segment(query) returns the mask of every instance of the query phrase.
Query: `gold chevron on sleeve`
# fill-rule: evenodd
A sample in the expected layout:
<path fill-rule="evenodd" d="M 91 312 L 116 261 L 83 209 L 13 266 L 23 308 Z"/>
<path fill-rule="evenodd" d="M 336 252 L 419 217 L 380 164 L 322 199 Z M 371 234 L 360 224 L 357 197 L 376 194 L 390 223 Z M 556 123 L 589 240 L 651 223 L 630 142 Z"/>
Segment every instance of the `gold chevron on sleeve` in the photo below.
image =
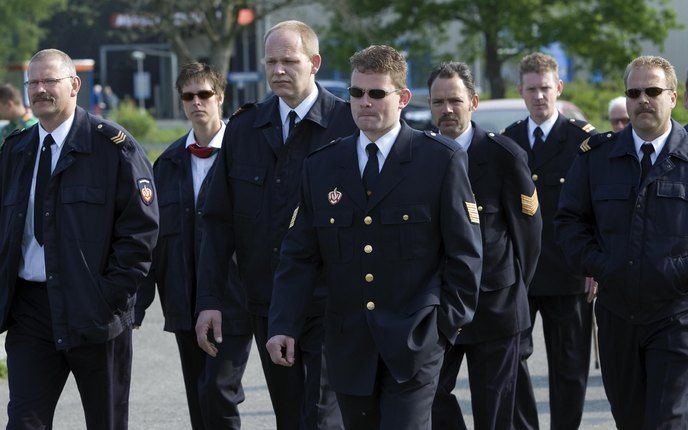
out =
<path fill-rule="evenodd" d="M 536 213 L 539 206 L 539 203 L 536 190 L 534 190 L 533 195 L 529 196 L 521 194 L 521 198 L 522 212 L 527 215 L 532 217 Z"/>
<path fill-rule="evenodd" d="M 588 142 L 590 138 L 586 138 L 581 144 L 580 147 L 579 147 L 582 152 L 586 152 L 590 150 L 591 148 Z"/>
<path fill-rule="evenodd" d="M 112 137 L 111 136 L 111 141 L 115 143 L 116 144 L 122 143 L 126 138 L 126 135 L 120 130 L 116 136 Z"/>

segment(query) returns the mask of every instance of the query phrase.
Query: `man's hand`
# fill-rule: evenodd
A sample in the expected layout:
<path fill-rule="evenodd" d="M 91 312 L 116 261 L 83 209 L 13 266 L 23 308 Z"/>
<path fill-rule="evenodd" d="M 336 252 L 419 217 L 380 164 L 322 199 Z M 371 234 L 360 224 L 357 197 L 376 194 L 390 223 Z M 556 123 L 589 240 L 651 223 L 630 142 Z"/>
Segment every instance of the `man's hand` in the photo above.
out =
<path fill-rule="evenodd" d="M 585 280 L 585 285 L 587 296 L 586 298 L 588 303 L 590 303 L 593 301 L 597 294 L 598 288 L 598 283 L 591 277 L 586 277 Z"/>
<path fill-rule="evenodd" d="M 277 335 L 270 338 L 266 344 L 267 349 L 273 362 L 276 364 L 288 367 L 291 367 L 294 363 L 295 340 L 291 337 L 283 335 Z"/>
<path fill-rule="evenodd" d="M 214 339 L 217 344 L 222 343 L 222 315 L 220 310 L 204 310 L 199 313 L 195 329 L 197 337 L 197 342 L 200 348 L 212 357 L 216 357 L 218 352 L 217 348 L 213 343 L 208 340 L 208 331 L 212 328 Z"/>

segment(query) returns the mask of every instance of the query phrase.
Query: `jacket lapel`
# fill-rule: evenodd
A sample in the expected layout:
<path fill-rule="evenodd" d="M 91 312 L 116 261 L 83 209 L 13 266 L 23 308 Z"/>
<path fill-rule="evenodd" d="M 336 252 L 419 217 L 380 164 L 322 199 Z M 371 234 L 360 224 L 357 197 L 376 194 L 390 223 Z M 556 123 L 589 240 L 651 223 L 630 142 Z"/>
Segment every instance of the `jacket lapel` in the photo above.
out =
<path fill-rule="evenodd" d="M 565 146 L 567 138 L 565 123 L 567 120 L 560 112 L 558 117 L 547 138 L 542 146 L 537 150 L 539 151 L 533 153 L 533 170 L 538 168 L 545 164 L 559 153 Z"/>
<path fill-rule="evenodd" d="M 346 193 L 361 210 L 365 210 L 366 202 L 365 192 L 358 164 L 357 147 L 358 133 L 345 138 L 338 144 L 340 148 L 338 182 Z"/>
<path fill-rule="evenodd" d="M 68 168 L 74 163 L 75 159 L 74 153 L 91 153 L 92 147 L 91 129 L 86 111 L 77 106 L 75 113 L 74 121 L 70 130 L 67 135 L 57 163 L 51 177 L 55 177 Z"/>
<path fill-rule="evenodd" d="M 283 148 L 282 129 L 281 121 L 279 116 L 278 97 L 275 94 L 260 106 L 255 120 L 253 124 L 254 128 L 260 128 L 268 144 L 275 154 L 276 157 Z"/>
<path fill-rule="evenodd" d="M 485 166 L 488 161 L 487 147 L 485 146 L 491 144 L 486 138 L 486 132 L 473 123 L 474 130 L 474 134 L 469 147 L 467 151 L 469 164 L 469 179 L 471 183 L 477 182 L 485 173 Z"/>

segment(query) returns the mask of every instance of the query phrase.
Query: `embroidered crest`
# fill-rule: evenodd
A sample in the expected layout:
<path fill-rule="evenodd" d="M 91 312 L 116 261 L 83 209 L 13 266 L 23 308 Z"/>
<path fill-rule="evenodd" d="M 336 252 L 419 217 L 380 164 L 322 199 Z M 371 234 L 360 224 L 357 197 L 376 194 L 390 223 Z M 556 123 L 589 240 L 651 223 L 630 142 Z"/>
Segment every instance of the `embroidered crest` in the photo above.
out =
<path fill-rule="evenodd" d="M 465 201 L 465 205 L 470 222 L 474 224 L 479 224 L 479 218 L 478 211 L 476 203 Z"/>
<path fill-rule="evenodd" d="M 536 190 L 534 190 L 533 195 L 529 196 L 521 194 L 521 198 L 522 212 L 527 215 L 532 217 L 536 213 L 539 206 L 539 203 Z"/>
<path fill-rule="evenodd" d="M 338 191 L 336 187 L 335 186 L 334 190 L 329 192 L 328 195 L 328 200 L 331 205 L 335 205 L 340 202 L 342 195 L 342 193 Z"/>
<path fill-rule="evenodd" d="M 145 205 L 150 206 L 154 200 L 154 195 L 153 186 L 151 180 L 146 178 L 142 178 L 137 180 L 137 184 L 139 191 L 141 199 Z"/>

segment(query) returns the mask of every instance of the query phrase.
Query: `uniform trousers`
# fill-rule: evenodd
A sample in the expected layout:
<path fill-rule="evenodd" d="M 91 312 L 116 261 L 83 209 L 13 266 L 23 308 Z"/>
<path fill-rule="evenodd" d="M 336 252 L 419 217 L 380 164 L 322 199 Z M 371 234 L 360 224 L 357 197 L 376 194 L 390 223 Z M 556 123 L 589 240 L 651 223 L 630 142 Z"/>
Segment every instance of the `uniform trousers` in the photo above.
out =
<path fill-rule="evenodd" d="M 467 430 L 457 398 L 452 394 L 464 356 L 467 358 L 473 417 L 475 430 L 512 430 L 517 372 L 520 359 L 520 333 L 510 336 L 482 343 L 454 345 L 446 350 L 440 375 L 438 387 L 432 408 L 432 421 L 434 430 Z"/>
<path fill-rule="evenodd" d="M 18 280 L 11 310 L 11 319 L 6 340 L 10 398 L 8 408 L 8 430 L 48 430 L 52 428 L 55 408 L 70 372 L 74 377 L 80 394 L 85 416 L 86 426 L 89 430 L 124 430 L 128 428 L 128 413 L 131 372 L 132 344 L 131 328 L 127 328 L 117 337 L 104 343 L 83 345 L 65 350 L 57 350 L 53 338 L 50 308 L 45 284 Z"/>
<path fill-rule="evenodd" d="M 551 428 L 559 430 L 573 430 L 579 428 L 582 417 L 590 363 L 592 324 L 592 304 L 587 302 L 585 294 L 555 296 L 529 296 L 531 328 L 523 332 L 521 348 L 521 360 L 518 371 L 514 422 L 516 430 L 539 429 L 536 403 L 530 377 L 527 360 L 533 353 L 532 333 L 537 311 L 541 313 L 548 365 Z"/>
<path fill-rule="evenodd" d="M 251 323 L 276 420 L 277 430 L 327 430 L 339 427 L 339 409 L 335 393 L 329 390 L 325 380 L 321 385 L 321 377 L 326 379 L 326 375 L 321 372 L 323 364 L 322 357 L 322 347 L 324 331 L 322 316 L 312 316 L 307 318 L 295 349 L 295 365 L 291 367 L 280 366 L 273 363 L 266 348 L 268 329 L 268 317 L 252 314 Z"/>
<path fill-rule="evenodd" d="M 688 428 L 688 311 L 647 324 L 633 324 L 614 314 L 598 303 L 595 307 L 598 325 L 602 377 L 606 393 L 617 428 L 624 430 L 668 430 Z"/>
<path fill-rule="evenodd" d="M 197 430 L 237 430 L 241 428 L 241 423 L 238 406 L 245 398 L 241 380 L 247 364 L 251 346 L 252 338 L 251 334 L 241 335 L 224 335 L 222 344 L 216 344 L 219 354 L 215 357 L 211 357 L 198 347 L 195 331 L 177 331 L 175 335 L 179 351 L 192 429 Z"/>
<path fill-rule="evenodd" d="M 444 354 L 445 342 L 441 335 L 441 339 L 431 357 L 410 380 L 403 382 L 396 381 L 381 358 L 379 357 L 374 390 L 370 396 L 359 396 L 337 393 L 337 397 L 341 410 L 344 426 L 348 430 L 430 430 L 432 426 L 431 414 L 434 395 L 437 389 Z"/>

